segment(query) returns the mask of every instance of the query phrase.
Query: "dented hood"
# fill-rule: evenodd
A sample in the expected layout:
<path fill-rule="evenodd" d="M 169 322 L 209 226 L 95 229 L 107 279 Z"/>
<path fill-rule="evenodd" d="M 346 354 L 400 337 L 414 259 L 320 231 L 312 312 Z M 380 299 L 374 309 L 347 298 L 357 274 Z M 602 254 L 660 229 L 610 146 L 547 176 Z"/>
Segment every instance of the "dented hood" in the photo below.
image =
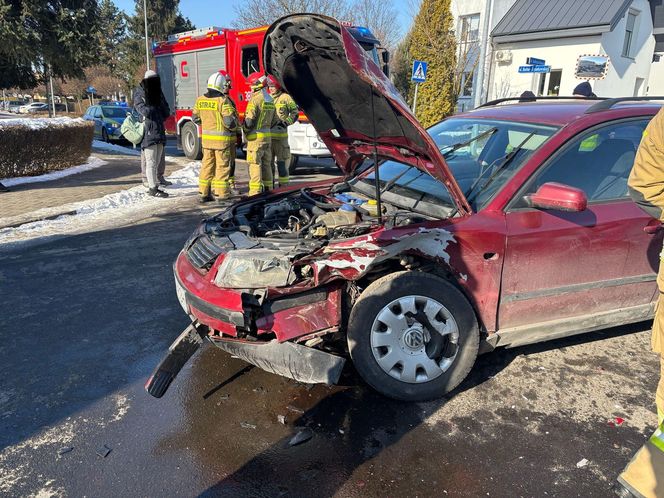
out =
<path fill-rule="evenodd" d="M 472 211 L 434 141 L 413 115 L 394 86 L 353 37 L 337 20 L 326 16 L 309 14 L 295 14 L 281 18 L 269 27 L 264 42 L 264 64 L 267 72 L 275 77 L 305 113 L 345 174 L 350 176 L 367 156 L 371 156 L 376 148 L 379 155 L 416 166 L 444 183 L 462 213 Z"/>

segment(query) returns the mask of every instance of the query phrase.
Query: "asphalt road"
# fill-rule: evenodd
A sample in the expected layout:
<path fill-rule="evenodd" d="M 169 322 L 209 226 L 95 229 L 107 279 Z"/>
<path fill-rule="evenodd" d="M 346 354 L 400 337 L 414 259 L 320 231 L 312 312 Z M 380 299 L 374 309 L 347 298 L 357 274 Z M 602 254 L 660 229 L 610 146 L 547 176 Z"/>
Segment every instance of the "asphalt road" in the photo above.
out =
<path fill-rule="evenodd" d="M 449 398 L 432 403 L 404 404 L 381 398 L 363 385 L 349 368 L 340 387 L 306 386 L 263 372 L 208 346 L 194 357 L 162 400 L 152 399 L 142 386 L 170 343 L 188 323 L 176 299 L 171 264 L 202 214 L 192 200 L 169 213 L 84 234 L 43 240 L 11 250 L 0 248 L 0 495 L 19 496 L 445 496 L 610 496 L 612 481 L 655 426 L 654 395 L 659 369 L 656 356 L 649 352 L 648 324 L 599 332 L 552 343 L 500 351 L 481 357 L 469 378 Z M 303 426 L 313 430 L 313 439 L 292 448 L 287 443 Z M 302 171 L 313 176 L 316 164 Z"/>

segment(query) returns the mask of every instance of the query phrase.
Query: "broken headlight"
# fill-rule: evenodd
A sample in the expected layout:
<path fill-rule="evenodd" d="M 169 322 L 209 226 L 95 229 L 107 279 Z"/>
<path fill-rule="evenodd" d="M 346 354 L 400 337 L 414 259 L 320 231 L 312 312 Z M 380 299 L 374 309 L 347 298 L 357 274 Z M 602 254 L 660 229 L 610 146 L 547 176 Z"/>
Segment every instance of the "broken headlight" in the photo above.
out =
<path fill-rule="evenodd" d="M 218 286 L 224 288 L 245 288 L 281 287 L 291 284 L 295 278 L 290 261 L 282 251 L 276 250 L 248 249 L 250 250 L 237 250 L 227 253 L 215 276 L 214 283 Z"/>

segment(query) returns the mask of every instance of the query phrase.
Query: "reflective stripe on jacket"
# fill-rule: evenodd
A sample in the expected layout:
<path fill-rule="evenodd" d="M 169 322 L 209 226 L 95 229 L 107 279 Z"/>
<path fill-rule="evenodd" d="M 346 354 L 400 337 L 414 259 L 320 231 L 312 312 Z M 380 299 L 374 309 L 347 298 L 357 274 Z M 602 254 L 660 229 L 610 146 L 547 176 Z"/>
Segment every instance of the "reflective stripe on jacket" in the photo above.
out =
<path fill-rule="evenodd" d="M 210 98 L 203 96 L 197 99 L 193 111 L 193 118 L 195 122 L 201 125 L 202 129 L 201 139 L 203 148 L 220 150 L 225 149 L 234 144 L 236 140 L 237 119 L 237 112 L 232 101 L 226 96 Z M 229 126 L 224 122 L 232 124 Z"/>
<path fill-rule="evenodd" d="M 278 92 L 274 97 L 276 118 L 272 127 L 272 138 L 288 138 L 287 127 L 296 122 L 299 114 L 298 108 L 295 102 L 290 95 L 284 92 Z"/>
<path fill-rule="evenodd" d="M 256 140 L 269 142 L 271 139 L 271 128 L 275 114 L 275 102 L 264 87 L 262 90 L 254 93 L 247 106 L 245 116 L 245 131 L 247 140 L 252 141 Z"/>

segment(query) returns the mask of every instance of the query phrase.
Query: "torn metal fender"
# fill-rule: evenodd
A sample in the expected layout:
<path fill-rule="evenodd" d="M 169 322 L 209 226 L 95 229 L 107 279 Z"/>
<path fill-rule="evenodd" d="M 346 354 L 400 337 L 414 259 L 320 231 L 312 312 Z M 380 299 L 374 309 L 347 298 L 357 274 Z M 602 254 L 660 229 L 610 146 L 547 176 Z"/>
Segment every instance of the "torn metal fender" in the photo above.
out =
<path fill-rule="evenodd" d="M 440 261 L 450 266 L 449 244 L 456 243 L 453 233 L 445 229 L 439 228 L 429 228 L 420 226 L 401 229 L 383 230 L 375 232 L 329 245 L 322 252 L 311 264 L 315 271 L 316 283 L 320 283 L 333 277 L 340 277 L 347 280 L 356 280 L 362 277 L 375 265 L 403 254 L 419 255 L 431 260 Z"/>
<path fill-rule="evenodd" d="M 345 363 L 345 359 L 326 352 L 290 342 L 280 343 L 275 340 L 265 343 L 251 343 L 240 341 L 226 340 L 210 337 L 211 342 L 216 346 L 266 371 L 305 383 L 322 383 L 330 385 L 338 382 Z"/>

